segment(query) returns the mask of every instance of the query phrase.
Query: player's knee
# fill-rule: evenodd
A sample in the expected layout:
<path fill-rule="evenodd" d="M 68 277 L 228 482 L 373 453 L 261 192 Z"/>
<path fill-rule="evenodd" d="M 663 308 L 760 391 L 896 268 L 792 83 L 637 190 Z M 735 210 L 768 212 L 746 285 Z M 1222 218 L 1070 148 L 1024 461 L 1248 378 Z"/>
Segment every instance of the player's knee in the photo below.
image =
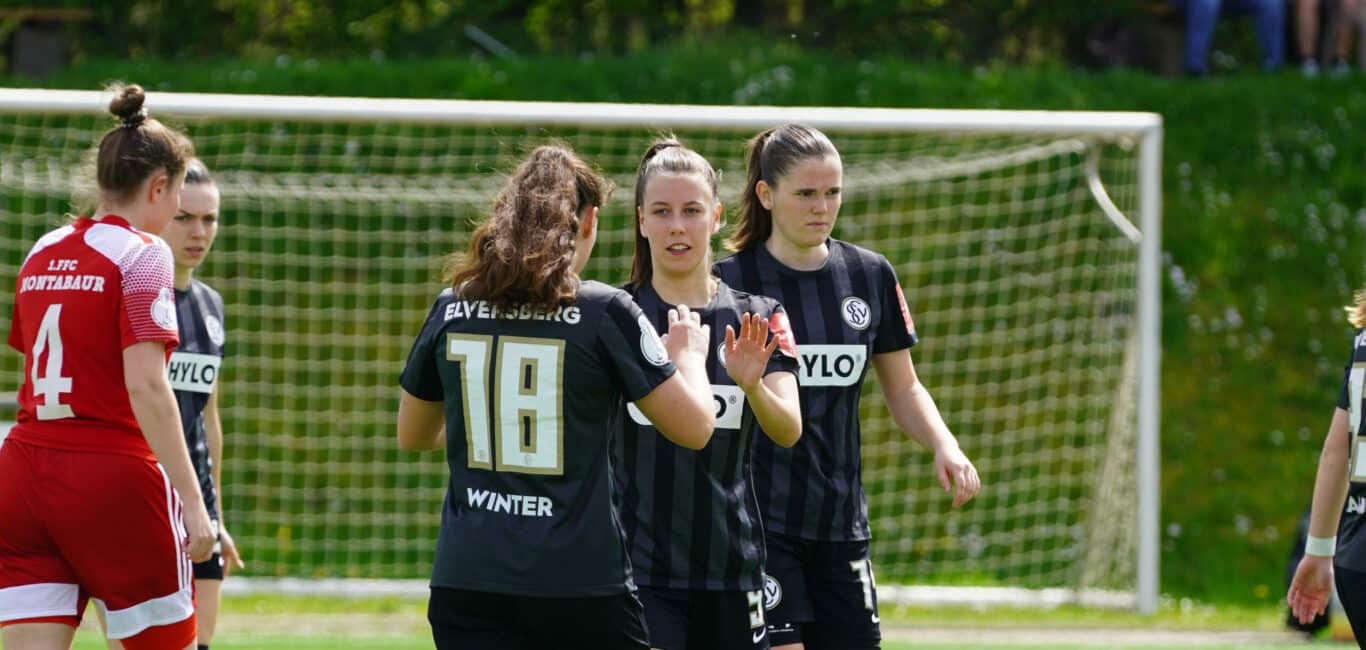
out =
<path fill-rule="evenodd" d="M 197 624 L 196 617 L 192 615 L 184 620 L 166 625 L 149 627 L 135 635 L 120 640 L 125 650 L 155 650 L 178 649 L 195 650 L 197 635 Z"/>

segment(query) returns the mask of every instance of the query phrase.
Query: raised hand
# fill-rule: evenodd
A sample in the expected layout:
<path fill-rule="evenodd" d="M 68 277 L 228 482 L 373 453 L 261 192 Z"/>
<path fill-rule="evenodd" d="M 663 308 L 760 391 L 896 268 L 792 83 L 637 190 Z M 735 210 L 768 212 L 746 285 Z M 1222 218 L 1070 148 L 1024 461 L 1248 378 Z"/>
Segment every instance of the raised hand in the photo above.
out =
<path fill-rule="evenodd" d="M 760 319 L 757 314 L 745 313 L 741 317 L 741 327 L 738 337 L 732 326 L 727 325 L 724 346 L 725 366 L 729 375 L 736 385 L 747 392 L 751 391 L 757 387 L 762 379 L 769 360 L 779 344 L 777 335 L 769 342 L 769 319 Z"/>
<path fill-rule="evenodd" d="M 662 338 L 670 358 L 676 365 L 680 363 L 691 363 L 703 368 L 710 343 L 710 325 L 701 325 L 700 316 L 685 305 L 679 305 L 668 312 L 669 331 Z"/>

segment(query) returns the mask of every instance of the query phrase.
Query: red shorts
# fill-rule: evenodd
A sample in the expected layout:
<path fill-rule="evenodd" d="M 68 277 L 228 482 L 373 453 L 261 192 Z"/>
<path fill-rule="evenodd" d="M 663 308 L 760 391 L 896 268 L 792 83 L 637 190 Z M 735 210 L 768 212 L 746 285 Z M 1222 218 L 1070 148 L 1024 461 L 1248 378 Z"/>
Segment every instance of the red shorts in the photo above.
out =
<path fill-rule="evenodd" d="M 185 536 L 180 499 L 158 463 L 151 459 L 125 455 L 60 450 L 9 440 L 0 446 L 0 543 L 0 624 L 59 618 L 78 623 L 88 598 L 100 599 L 108 616 L 108 637 L 118 639 L 132 637 L 151 627 L 175 624 L 194 616 L 191 561 L 181 548 Z"/>

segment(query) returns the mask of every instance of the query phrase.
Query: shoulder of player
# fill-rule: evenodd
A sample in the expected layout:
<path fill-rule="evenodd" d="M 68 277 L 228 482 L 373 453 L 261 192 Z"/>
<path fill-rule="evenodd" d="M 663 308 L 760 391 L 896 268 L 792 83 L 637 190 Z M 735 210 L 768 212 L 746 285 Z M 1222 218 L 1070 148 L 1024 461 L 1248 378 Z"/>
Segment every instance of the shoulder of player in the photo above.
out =
<path fill-rule="evenodd" d="M 223 305 L 222 295 L 209 285 L 196 278 L 191 278 L 191 286 L 194 293 L 198 293 L 204 295 L 219 306 Z"/>
<path fill-rule="evenodd" d="M 158 236 L 138 230 L 121 222 L 107 223 L 99 220 L 83 230 L 83 242 L 123 269 L 127 263 L 149 259 L 163 261 L 169 265 L 173 265 L 173 255 L 168 244 Z"/>
<path fill-rule="evenodd" d="M 881 253 L 861 246 L 844 241 L 831 238 L 829 245 L 831 252 L 839 255 L 848 262 L 852 261 L 866 267 L 873 267 L 890 266 L 890 262 Z"/>
<path fill-rule="evenodd" d="M 68 224 L 48 232 L 41 236 L 33 245 L 25 257 L 25 262 L 41 252 L 60 242 L 75 232 L 75 226 Z"/>
<path fill-rule="evenodd" d="M 626 285 L 619 287 L 612 286 L 595 280 L 587 280 L 580 283 L 575 303 L 582 309 L 590 308 L 596 306 L 605 306 L 620 302 L 634 302 L 633 294 L 634 289 L 628 290 Z"/>
<path fill-rule="evenodd" d="M 754 255 L 755 246 L 751 248 L 735 252 L 728 256 L 713 263 L 713 271 L 719 275 L 730 272 L 738 272 L 740 262 L 746 256 Z"/>
<path fill-rule="evenodd" d="M 729 297 L 728 302 L 733 304 L 737 313 L 742 312 L 756 313 L 765 316 L 775 311 L 780 305 L 777 300 L 767 296 L 750 293 L 736 289 L 721 281 L 718 288 L 718 292 L 725 292 Z"/>

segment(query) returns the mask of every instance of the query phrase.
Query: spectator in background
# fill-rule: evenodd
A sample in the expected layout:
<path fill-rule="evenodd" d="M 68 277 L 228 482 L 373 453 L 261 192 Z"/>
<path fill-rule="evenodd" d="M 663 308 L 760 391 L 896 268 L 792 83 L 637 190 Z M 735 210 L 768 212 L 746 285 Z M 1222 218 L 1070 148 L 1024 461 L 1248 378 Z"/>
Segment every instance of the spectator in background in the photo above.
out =
<path fill-rule="evenodd" d="M 1284 0 L 1172 0 L 1174 6 L 1184 13 L 1186 26 L 1184 60 L 1184 69 L 1190 75 L 1205 75 L 1208 71 L 1208 55 L 1218 16 L 1252 14 L 1255 20 L 1257 37 L 1261 53 L 1261 66 L 1268 71 L 1279 69 L 1284 60 Z"/>
<path fill-rule="evenodd" d="M 1323 41 L 1322 50 L 1328 62 L 1330 76 L 1343 76 L 1351 70 L 1346 60 L 1351 50 L 1353 30 L 1360 18 L 1360 4 L 1358 0 L 1339 0 L 1328 3 L 1329 14 L 1326 29 L 1321 30 L 1320 14 L 1321 4 L 1319 0 L 1296 0 L 1296 40 L 1301 72 L 1309 78 L 1319 75 L 1320 65 L 1319 53 L 1321 32 Z"/>

